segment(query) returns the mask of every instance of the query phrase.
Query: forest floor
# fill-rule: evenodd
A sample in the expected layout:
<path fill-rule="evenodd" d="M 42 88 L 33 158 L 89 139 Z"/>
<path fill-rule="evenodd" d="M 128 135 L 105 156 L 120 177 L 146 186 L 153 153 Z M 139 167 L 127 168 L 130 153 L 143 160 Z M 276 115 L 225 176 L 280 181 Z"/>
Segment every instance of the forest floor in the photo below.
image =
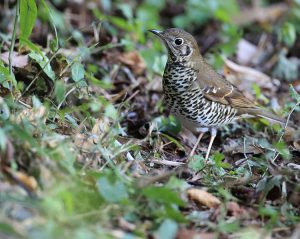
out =
<path fill-rule="evenodd" d="M 300 1 L 223 1 L 219 0 L 187 1 L 185 5 L 171 1 L 127 1 L 123 3 L 111 1 L 37 1 L 20 1 L 20 19 L 16 19 L 17 1 L 0 1 L 0 85 L 0 238 L 154 238 L 161 239 L 202 238 L 206 239 L 221 238 L 289 238 L 296 239 L 300 237 L 300 73 Z M 211 65 L 259 105 L 287 119 L 291 126 L 282 126 L 257 118 L 242 119 L 219 129 L 208 163 L 203 158 L 208 147 L 209 134 L 205 135 L 193 157 L 189 156 L 198 136 L 184 129 L 163 105 L 162 76 L 167 57 L 165 47 L 147 29 L 166 29 L 171 27 L 182 27 L 194 35 L 204 56 Z"/>

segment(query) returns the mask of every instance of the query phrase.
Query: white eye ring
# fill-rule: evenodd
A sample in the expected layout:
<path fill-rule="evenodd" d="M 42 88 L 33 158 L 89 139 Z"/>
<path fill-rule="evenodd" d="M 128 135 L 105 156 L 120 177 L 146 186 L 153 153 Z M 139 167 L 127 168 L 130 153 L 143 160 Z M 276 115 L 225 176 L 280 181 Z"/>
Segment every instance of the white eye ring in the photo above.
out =
<path fill-rule="evenodd" d="M 183 39 L 181 38 L 176 38 L 174 41 L 175 45 L 179 46 L 183 44 Z"/>

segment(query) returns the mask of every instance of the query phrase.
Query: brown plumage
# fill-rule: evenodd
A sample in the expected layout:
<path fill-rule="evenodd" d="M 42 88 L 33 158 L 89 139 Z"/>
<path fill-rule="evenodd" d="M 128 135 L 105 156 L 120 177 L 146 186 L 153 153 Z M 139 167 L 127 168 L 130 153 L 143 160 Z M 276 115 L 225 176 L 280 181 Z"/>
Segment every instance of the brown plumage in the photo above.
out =
<path fill-rule="evenodd" d="M 181 122 L 186 128 L 200 133 L 198 140 L 191 153 L 193 154 L 204 133 L 210 130 L 211 134 L 211 138 L 206 155 L 206 159 L 208 158 L 213 141 L 216 135 L 216 127 L 226 124 L 239 117 L 247 115 L 254 116 L 258 116 L 284 124 L 285 120 L 271 113 L 260 108 L 252 101 L 245 97 L 239 89 L 228 81 L 223 75 L 219 74 L 208 64 L 205 61 L 200 53 L 197 43 L 192 35 L 180 29 L 174 28 L 163 31 L 149 30 L 162 39 L 168 50 L 168 59 L 163 78 L 163 89 L 165 97 L 165 104 L 170 110 Z"/>

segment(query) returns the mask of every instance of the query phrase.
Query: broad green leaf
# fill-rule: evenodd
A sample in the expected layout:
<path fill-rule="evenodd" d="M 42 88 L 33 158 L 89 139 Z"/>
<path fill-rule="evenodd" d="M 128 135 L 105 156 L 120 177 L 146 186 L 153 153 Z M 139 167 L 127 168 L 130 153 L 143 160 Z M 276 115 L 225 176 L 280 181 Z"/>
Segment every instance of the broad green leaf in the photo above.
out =
<path fill-rule="evenodd" d="M 31 52 L 29 55 L 30 58 L 35 60 L 40 66 L 48 77 L 53 81 L 55 81 L 55 74 L 51 67 L 49 60 L 45 53 L 42 52 L 42 55 L 38 54 L 35 52 Z"/>
<path fill-rule="evenodd" d="M 127 189 L 124 183 L 119 179 L 115 179 L 115 180 L 113 183 L 111 179 L 105 176 L 101 176 L 97 181 L 97 186 L 98 190 L 101 195 L 106 201 L 114 203 L 122 201 L 128 198 L 128 194 Z"/>
<path fill-rule="evenodd" d="M 114 106 L 112 104 L 108 104 L 105 108 L 105 116 L 110 117 L 112 119 L 117 120 L 118 116 L 118 113 Z"/>
<path fill-rule="evenodd" d="M 231 165 L 225 162 L 222 162 L 222 160 L 223 160 L 225 156 L 221 153 L 219 152 L 215 152 L 217 153 L 214 153 L 212 157 L 217 167 L 221 167 L 226 169 L 231 168 Z"/>
<path fill-rule="evenodd" d="M 15 230 L 14 226 L 8 223 L 0 222 L 0 230 L 1 234 L 8 238 L 13 238 L 12 234 L 13 235 L 17 237 L 14 238 L 20 237 L 21 235 L 20 236 L 16 230 Z"/>
<path fill-rule="evenodd" d="M 3 151 L 6 147 L 7 140 L 6 135 L 3 129 L 0 128 L 0 149 Z"/>
<path fill-rule="evenodd" d="M 176 235 L 178 229 L 178 225 L 175 221 L 168 219 L 163 222 L 155 233 L 155 238 L 172 239 L 173 239 L 177 236 Z"/>
<path fill-rule="evenodd" d="M 35 1 L 36 0 L 21 0 L 20 3 L 20 36 L 25 38 L 29 38 L 30 35 L 34 26 L 37 15 L 37 7 Z"/>
<path fill-rule="evenodd" d="M 41 105 L 43 105 L 39 99 L 39 98 L 34 95 L 32 98 L 32 103 L 34 108 L 37 109 L 41 107 L 43 106 Z"/>
<path fill-rule="evenodd" d="M 285 43 L 288 47 L 292 47 L 294 45 L 296 38 L 296 30 L 293 24 L 289 23 L 290 22 L 285 22 L 280 30 L 279 39 L 281 42 Z"/>
<path fill-rule="evenodd" d="M 8 106 L 2 97 L 2 99 L 1 99 L 0 97 L 0 117 L 2 120 L 6 120 L 9 119 L 10 113 L 9 107 Z"/>
<path fill-rule="evenodd" d="M 57 101 L 58 102 L 62 102 L 64 100 L 65 92 L 65 86 L 63 82 L 59 80 L 55 82 L 55 87 L 54 94 Z"/>
<path fill-rule="evenodd" d="M 287 52 L 283 50 L 279 53 L 277 65 L 275 67 L 273 71 L 273 76 L 274 76 L 280 79 L 289 81 L 293 81 L 297 79 L 299 75 L 298 70 L 298 69 L 300 65 L 298 61 L 287 57 Z"/>
<path fill-rule="evenodd" d="M 84 66 L 79 62 L 74 62 L 76 63 L 72 64 L 71 68 L 72 78 L 75 82 L 78 82 L 84 79 L 85 69 L 84 71 Z"/>
<path fill-rule="evenodd" d="M 274 145 L 274 146 L 279 154 L 282 155 L 283 158 L 286 159 L 290 159 L 291 157 L 290 151 L 289 150 L 285 143 L 282 141 L 280 142 L 276 142 Z"/>
<path fill-rule="evenodd" d="M 236 220 L 232 222 L 221 221 L 218 226 L 219 231 L 223 232 L 224 233 L 232 233 L 237 231 L 240 227 L 240 222 L 237 220 Z"/>
<path fill-rule="evenodd" d="M 296 91 L 292 85 L 290 85 L 290 93 L 293 98 L 298 102 L 300 102 L 300 94 Z"/>
<path fill-rule="evenodd" d="M 201 155 L 193 155 L 189 161 L 188 166 L 191 169 L 196 172 L 202 170 L 205 166 L 205 160 L 203 156 Z"/>
<path fill-rule="evenodd" d="M 156 187 L 152 186 L 144 189 L 143 189 L 142 193 L 148 198 L 154 200 L 167 204 L 175 204 L 179 206 L 184 206 L 185 204 L 179 196 L 173 191 L 167 188 L 163 187 Z"/>
<path fill-rule="evenodd" d="M 0 84 L 4 85 L 2 86 L 9 89 L 9 85 L 8 81 L 9 82 L 11 78 L 11 75 L 10 75 L 8 67 L 5 67 L 2 63 L 0 59 Z"/>
<path fill-rule="evenodd" d="M 38 46 L 30 41 L 30 40 L 21 36 L 19 38 L 21 44 L 25 45 L 31 50 L 34 52 L 39 53 L 42 57 L 43 55 L 43 54 L 39 47 L 40 46 Z"/>
<path fill-rule="evenodd" d="M 56 26 L 54 20 L 53 14 L 52 13 L 48 7 L 45 1 L 46 0 L 41 0 L 41 4 L 43 7 L 45 11 L 48 16 L 47 16 L 50 20 L 51 24 L 53 27 L 55 33 L 55 44 L 53 44 L 54 41 L 50 41 L 52 42 L 51 47 L 51 48 L 53 51 L 57 50 L 58 46 L 58 38 Z"/>

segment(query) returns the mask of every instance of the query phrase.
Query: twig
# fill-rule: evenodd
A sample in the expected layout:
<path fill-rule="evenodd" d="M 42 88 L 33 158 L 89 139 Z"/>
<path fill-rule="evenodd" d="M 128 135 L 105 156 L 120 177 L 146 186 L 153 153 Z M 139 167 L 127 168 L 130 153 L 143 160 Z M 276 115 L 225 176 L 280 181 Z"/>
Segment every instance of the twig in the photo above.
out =
<path fill-rule="evenodd" d="M 42 67 L 33 79 L 25 89 L 19 97 L 18 100 L 20 100 L 31 87 L 35 82 L 38 78 L 43 71 L 44 73 L 44 69 L 48 66 L 58 53 L 59 48 L 58 48 L 51 57 L 46 63 L 44 66 L 45 67 Z"/>
<path fill-rule="evenodd" d="M 288 125 L 290 118 L 294 110 L 300 105 L 300 101 L 298 101 L 293 107 L 290 111 L 287 118 L 284 128 L 282 132 L 278 141 L 279 144 L 281 142 L 284 135 L 286 131 L 286 129 Z M 279 152 L 277 152 L 273 159 L 273 163 L 276 160 L 279 155 Z"/>
<path fill-rule="evenodd" d="M 75 90 L 76 90 L 76 87 L 71 88 L 65 95 L 64 98 L 59 104 L 57 107 L 57 110 L 59 110 L 61 106 L 68 96 Z"/>
<path fill-rule="evenodd" d="M 16 11 L 16 13 L 14 21 L 13 34 L 12 33 L 11 43 L 9 51 L 9 58 L 8 56 L 9 64 L 9 70 L 11 78 L 11 84 L 10 89 L 12 93 L 13 88 L 13 84 L 12 79 L 14 78 L 12 66 L 12 51 L 13 53 L 16 38 L 16 34 L 17 24 L 19 19 L 20 13 L 19 11 L 20 7 L 20 0 L 17 0 Z"/>
<path fill-rule="evenodd" d="M 32 85 L 33 85 L 40 75 L 48 65 L 49 64 L 50 64 L 52 60 L 56 57 L 59 52 L 59 50 L 63 47 L 57 46 L 57 48 L 54 52 L 54 53 L 49 60 L 50 61 L 47 61 L 44 67 L 38 72 L 34 78 L 22 93 L 20 97 L 17 99 L 19 100 L 23 97 L 25 93 L 29 90 Z M 67 38 L 65 42 L 69 42 L 72 38 L 73 40 L 73 36 L 71 36 Z M 90 24 L 79 29 L 80 30 L 84 29 L 88 27 L 90 27 Z M 54 25 L 55 35 L 56 33 L 57 35 L 55 26 Z M 18 0 L 19 3 L 20 0 Z M 61 75 L 63 74 L 62 72 Z M 76 57 L 78 57 L 77 55 Z"/>

